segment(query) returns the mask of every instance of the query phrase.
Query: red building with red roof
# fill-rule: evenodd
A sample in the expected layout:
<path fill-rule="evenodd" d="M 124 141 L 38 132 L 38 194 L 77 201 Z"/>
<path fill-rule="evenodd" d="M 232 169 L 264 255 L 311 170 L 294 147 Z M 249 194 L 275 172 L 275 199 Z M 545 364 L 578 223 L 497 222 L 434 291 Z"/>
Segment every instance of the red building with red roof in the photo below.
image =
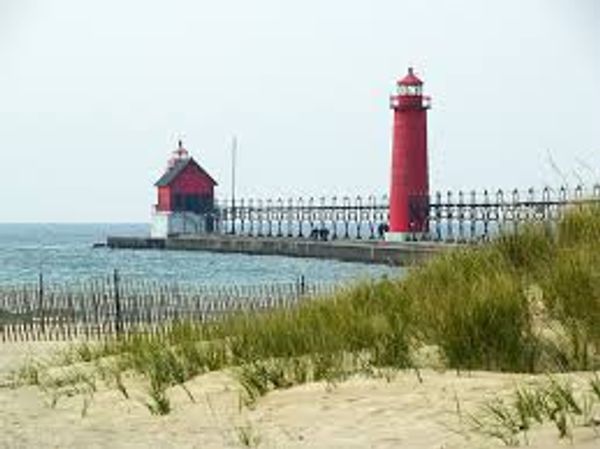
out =
<path fill-rule="evenodd" d="M 153 237 L 164 237 L 181 234 L 195 234 L 212 232 L 214 225 L 214 189 L 217 183 L 208 172 L 199 165 L 179 141 L 178 147 L 173 153 L 165 172 L 155 184 L 157 188 L 157 204 L 154 209 L 151 233 Z"/>

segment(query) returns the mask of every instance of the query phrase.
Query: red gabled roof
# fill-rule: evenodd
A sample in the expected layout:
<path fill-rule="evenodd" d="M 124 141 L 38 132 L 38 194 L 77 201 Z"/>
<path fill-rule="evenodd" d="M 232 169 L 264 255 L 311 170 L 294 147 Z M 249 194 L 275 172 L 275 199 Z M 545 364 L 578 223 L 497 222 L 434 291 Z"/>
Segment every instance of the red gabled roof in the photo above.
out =
<path fill-rule="evenodd" d="M 200 171 L 204 175 L 216 186 L 217 182 L 192 158 L 188 158 L 186 159 L 181 159 L 176 161 L 163 175 L 155 184 L 156 187 L 162 187 L 170 185 L 178 176 L 183 170 L 191 164 L 195 165 Z"/>
<path fill-rule="evenodd" d="M 398 84 L 405 85 L 422 85 L 423 81 L 414 74 L 414 71 L 412 67 L 409 67 L 408 72 L 408 74 L 403 78 L 398 81 Z"/>

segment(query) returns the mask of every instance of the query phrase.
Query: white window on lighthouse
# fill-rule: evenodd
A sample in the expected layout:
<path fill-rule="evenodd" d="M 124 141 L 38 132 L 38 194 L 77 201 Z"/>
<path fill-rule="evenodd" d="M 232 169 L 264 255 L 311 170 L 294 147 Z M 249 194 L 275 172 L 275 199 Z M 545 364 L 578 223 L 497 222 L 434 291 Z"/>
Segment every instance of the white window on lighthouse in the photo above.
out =
<path fill-rule="evenodd" d="M 422 87 L 418 85 L 399 85 L 398 90 L 398 95 L 418 96 L 422 95 Z"/>
<path fill-rule="evenodd" d="M 417 85 L 411 85 L 407 87 L 408 95 L 412 95 L 414 96 L 421 95 L 421 87 Z"/>

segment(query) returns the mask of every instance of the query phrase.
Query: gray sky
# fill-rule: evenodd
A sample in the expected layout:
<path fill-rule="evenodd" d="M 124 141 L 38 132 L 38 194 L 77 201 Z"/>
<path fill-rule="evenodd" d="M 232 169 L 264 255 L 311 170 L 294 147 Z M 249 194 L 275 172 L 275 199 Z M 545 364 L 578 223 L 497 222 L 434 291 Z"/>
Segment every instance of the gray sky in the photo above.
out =
<path fill-rule="evenodd" d="M 386 193 L 389 181 L 391 116 L 387 98 L 408 65 L 414 65 L 434 103 L 428 122 L 432 188 L 511 188 L 570 182 L 600 180 L 600 0 L 504 0 L 500 1 L 452 0 L 291 1 L 277 0 L 165 1 L 0 0 L 0 221 L 147 221 L 155 198 L 153 186 L 179 136 L 199 162 L 219 181 L 218 196 L 230 196 L 230 143 L 233 133 L 239 138 L 239 193 L 243 196 L 312 195 Z"/>

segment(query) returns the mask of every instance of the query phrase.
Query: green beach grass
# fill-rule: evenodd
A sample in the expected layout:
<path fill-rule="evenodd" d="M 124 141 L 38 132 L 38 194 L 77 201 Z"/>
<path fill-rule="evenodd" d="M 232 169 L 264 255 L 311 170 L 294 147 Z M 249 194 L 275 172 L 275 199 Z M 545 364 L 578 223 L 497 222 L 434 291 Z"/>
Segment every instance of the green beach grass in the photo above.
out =
<path fill-rule="evenodd" d="M 84 363 L 94 376 L 108 382 L 128 397 L 124 378 L 126 374 L 141 376 L 148 384 L 148 409 L 154 414 L 166 414 L 171 410 L 167 389 L 177 385 L 185 389 L 185 382 L 202 373 L 228 368 L 233 370 L 245 393 L 245 404 L 250 405 L 269 391 L 312 381 L 324 380 L 334 383 L 356 373 L 372 373 L 387 369 L 416 369 L 433 366 L 463 371 L 474 370 L 531 373 L 553 373 L 578 370 L 596 370 L 600 368 L 600 206 L 590 205 L 574 208 L 550 228 L 546 225 L 530 225 L 513 234 L 506 234 L 489 243 L 465 247 L 444 254 L 410 271 L 406 277 L 367 282 L 340 292 L 331 297 L 317 298 L 294 308 L 234 316 L 210 323 L 178 323 L 160 336 L 136 335 L 99 344 L 74 345 L 56 364 L 76 367 Z M 48 374 L 34 373 L 29 366 L 20 379 L 43 385 Z M 88 376 L 71 376 L 78 379 L 91 383 Z"/>

